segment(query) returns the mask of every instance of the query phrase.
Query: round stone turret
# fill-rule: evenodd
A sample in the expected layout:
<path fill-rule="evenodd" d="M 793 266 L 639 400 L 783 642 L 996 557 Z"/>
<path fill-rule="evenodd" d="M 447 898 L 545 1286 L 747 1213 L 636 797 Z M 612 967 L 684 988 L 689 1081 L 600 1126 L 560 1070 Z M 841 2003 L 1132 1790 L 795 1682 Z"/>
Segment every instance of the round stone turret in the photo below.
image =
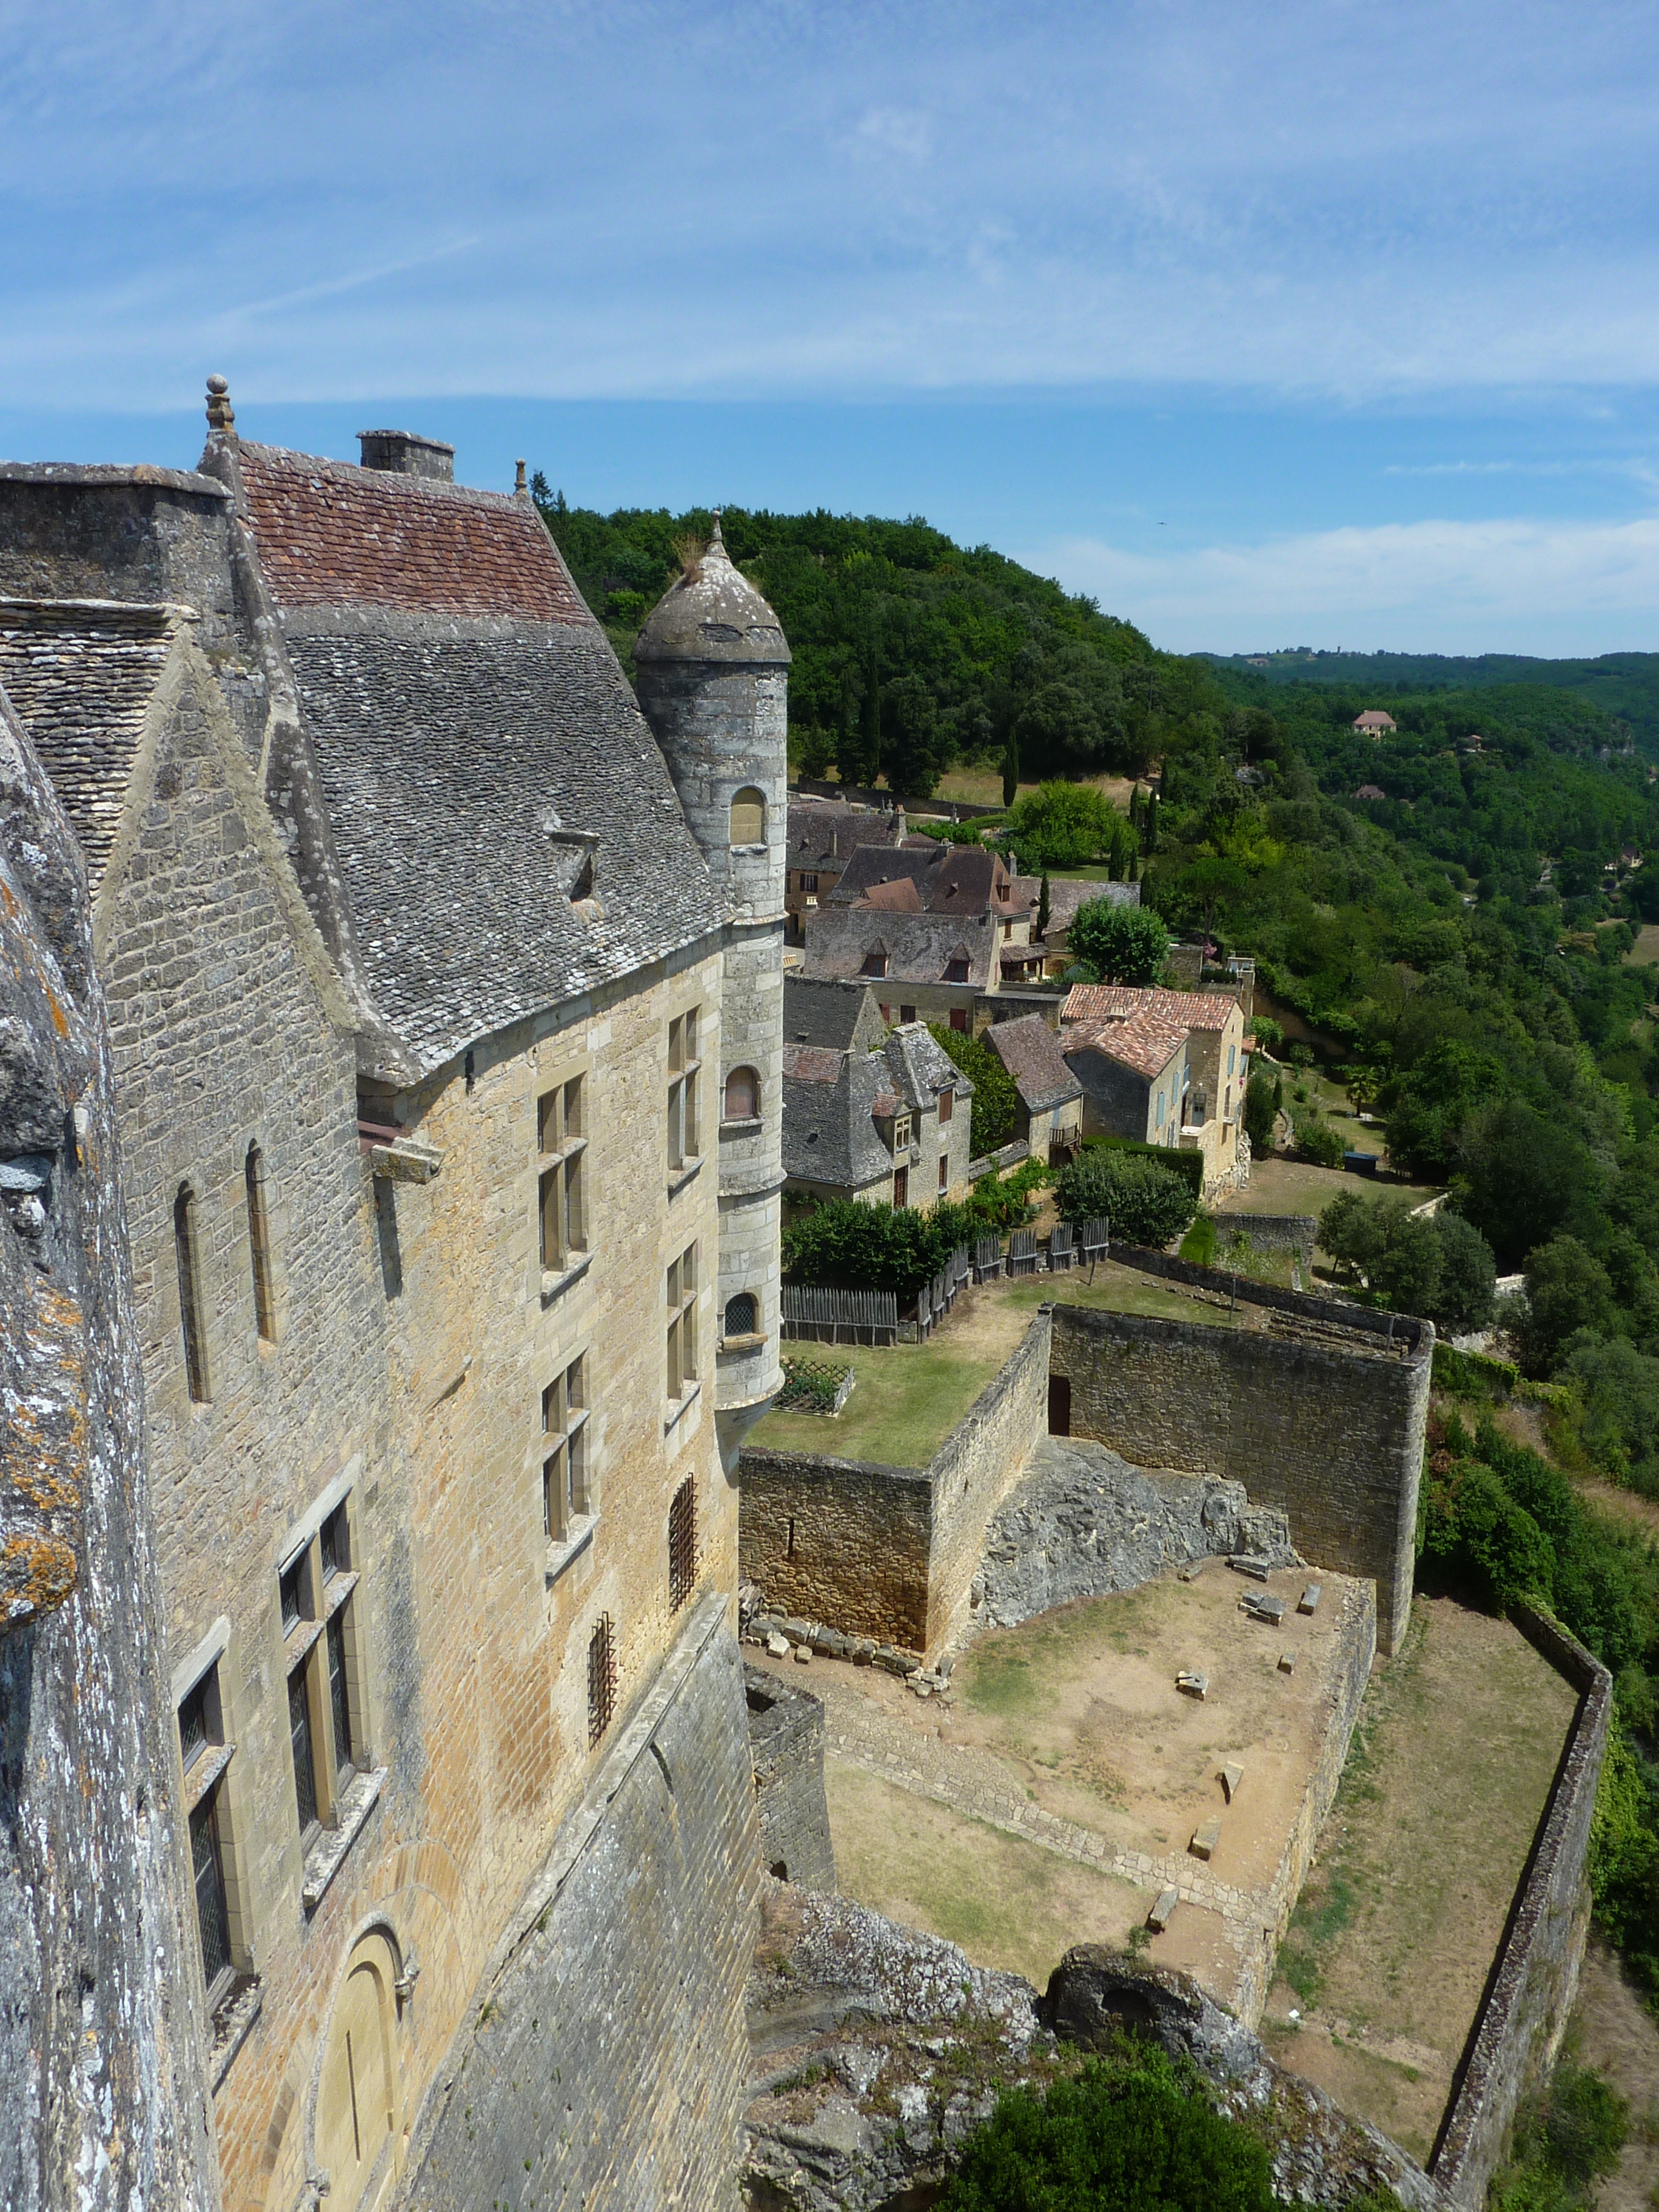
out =
<path fill-rule="evenodd" d="M 720 1226 L 715 1409 L 723 1459 L 733 1476 L 739 1440 L 780 1387 L 780 1264 L 781 1165 L 782 939 L 787 829 L 787 689 L 789 652 L 775 613 L 728 558 L 716 515 L 710 544 L 654 608 L 635 643 L 637 696 L 664 756 L 689 824 L 727 908 L 716 1071 Z"/>

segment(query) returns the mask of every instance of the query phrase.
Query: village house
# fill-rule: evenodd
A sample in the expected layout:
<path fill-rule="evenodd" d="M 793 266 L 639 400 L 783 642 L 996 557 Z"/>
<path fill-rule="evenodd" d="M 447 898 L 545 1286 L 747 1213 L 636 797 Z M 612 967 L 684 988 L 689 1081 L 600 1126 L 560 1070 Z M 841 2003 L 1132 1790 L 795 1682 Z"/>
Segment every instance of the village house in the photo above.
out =
<path fill-rule="evenodd" d="M 1393 717 L 1382 710 L 1365 710 L 1354 718 L 1352 726 L 1356 732 L 1378 738 L 1396 732 L 1397 725 Z"/>
<path fill-rule="evenodd" d="M 1138 907 L 1142 901 L 1139 884 L 1049 878 L 1048 927 L 1039 933 L 1037 924 L 1042 884 L 1042 877 L 1016 874 L 1011 879 L 1013 902 L 1025 905 L 1030 913 L 1029 941 L 1042 947 L 1041 975 L 1051 979 L 1061 977 L 1073 963 L 1067 933 L 1079 906 L 1100 900 L 1113 905 Z"/>
<path fill-rule="evenodd" d="M 757 1852 L 741 1677 L 732 1636 L 739 1440 L 778 1389 L 786 684 L 789 654 L 774 614 L 713 541 L 649 618 L 636 645 L 641 709 L 526 494 L 455 485 L 450 447 L 397 432 L 365 433 L 361 465 L 245 442 L 217 379 L 200 469 L 0 468 L 0 675 L 76 832 L 93 891 L 95 952 L 109 1005 L 182 1805 L 224 2204 L 357 2211 L 407 2187 L 430 2202 L 502 2200 L 532 2145 L 570 2201 L 715 2202 L 734 2163 Z M 452 2095 L 497 1973 L 515 1976 L 507 2015 L 545 2024 L 532 2094 L 474 2069 Z M 654 1856 L 647 1908 L 630 1874 L 670 1788 L 684 1850 Z"/>
<path fill-rule="evenodd" d="M 844 802 L 795 798 L 788 799 L 785 890 L 787 940 L 797 945 L 804 941 L 805 919 L 829 898 L 852 855 L 863 845 L 890 849 L 903 842 L 907 830 L 903 806 L 880 811 Z"/>
<path fill-rule="evenodd" d="M 1249 1148 L 1243 1130 L 1243 1104 L 1251 1045 L 1244 1036 L 1245 1014 L 1238 999 L 1227 991 L 1194 992 L 1115 986 L 1074 986 L 1064 1004 L 1060 1042 L 1064 1058 L 1085 1087 L 1085 1133 L 1124 1136 L 1202 1152 L 1206 1194 L 1227 1188 L 1248 1169 Z"/>
<path fill-rule="evenodd" d="M 1030 1157 L 1053 1165 L 1061 1164 L 1075 1153 L 1083 1135 L 1084 1092 L 1082 1083 L 1066 1063 L 1060 1039 L 1039 1015 L 1030 1014 L 991 1026 L 984 1034 L 984 1042 L 992 1049 L 1014 1082 L 1018 1097 L 1016 1136 L 1028 1144 Z"/>
<path fill-rule="evenodd" d="M 786 981 L 783 1061 L 783 1163 L 786 1202 L 850 1197 L 905 1209 L 968 1194 L 972 1082 L 954 1066 L 921 1022 L 885 1030 L 868 989 L 856 994 L 864 1003 L 846 1020 L 846 1005 L 826 1006 L 819 995 L 836 986 Z M 797 1042 L 798 993 L 805 994 L 809 1015 L 842 1014 L 847 1043 Z M 810 1024 L 821 1035 L 834 1033 L 829 1018 Z M 867 1048 L 872 1026 L 878 1046 Z"/>

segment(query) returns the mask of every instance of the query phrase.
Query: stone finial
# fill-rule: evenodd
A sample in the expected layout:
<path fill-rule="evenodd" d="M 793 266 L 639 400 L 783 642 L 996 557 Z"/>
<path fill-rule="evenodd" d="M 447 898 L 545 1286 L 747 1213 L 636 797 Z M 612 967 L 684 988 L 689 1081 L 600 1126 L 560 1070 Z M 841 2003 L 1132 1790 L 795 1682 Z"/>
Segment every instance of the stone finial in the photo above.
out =
<path fill-rule="evenodd" d="M 234 425 L 234 414 L 228 398 L 228 380 L 221 374 L 210 374 L 207 380 L 207 419 L 210 431 L 231 431 Z"/>
<path fill-rule="evenodd" d="M 515 495 L 520 497 L 529 497 L 526 463 L 521 457 L 516 461 Z"/>
<path fill-rule="evenodd" d="M 716 509 L 712 511 L 712 522 L 709 550 L 718 548 L 724 551 L 720 517 L 722 511 Z"/>

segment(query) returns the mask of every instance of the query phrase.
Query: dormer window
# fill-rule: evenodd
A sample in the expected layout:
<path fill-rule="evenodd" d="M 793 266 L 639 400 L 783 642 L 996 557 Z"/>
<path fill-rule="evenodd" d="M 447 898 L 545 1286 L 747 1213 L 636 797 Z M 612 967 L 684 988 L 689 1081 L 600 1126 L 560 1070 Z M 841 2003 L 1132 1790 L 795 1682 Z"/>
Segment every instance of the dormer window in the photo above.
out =
<path fill-rule="evenodd" d="M 888 955 L 884 946 L 878 944 L 866 951 L 862 966 L 862 974 L 873 978 L 884 978 L 888 972 Z"/>
<path fill-rule="evenodd" d="M 948 982 L 967 982 L 969 978 L 969 957 L 966 948 L 959 945 L 948 960 L 945 969 L 943 980 Z"/>
<path fill-rule="evenodd" d="M 910 1142 L 911 1124 L 908 1115 L 902 1115 L 895 1119 L 893 1138 L 894 1149 L 896 1152 L 908 1149 Z"/>

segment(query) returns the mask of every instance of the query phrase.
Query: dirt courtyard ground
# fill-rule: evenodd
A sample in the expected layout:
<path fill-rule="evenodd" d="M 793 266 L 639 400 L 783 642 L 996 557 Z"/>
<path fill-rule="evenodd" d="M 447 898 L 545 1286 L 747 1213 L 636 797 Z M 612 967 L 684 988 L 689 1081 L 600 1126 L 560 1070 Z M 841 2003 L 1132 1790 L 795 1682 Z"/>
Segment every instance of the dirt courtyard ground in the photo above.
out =
<path fill-rule="evenodd" d="M 959 1942 L 976 1962 L 1015 1967 L 1040 1984 L 1071 1942 L 1124 1940 L 1168 1883 L 1183 1896 L 1169 1930 L 1152 1938 L 1152 1957 L 1189 1970 L 1230 2005 L 1262 1989 L 1262 1932 L 1301 1871 L 1291 1840 L 1299 1826 L 1312 1839 L 1304 1802 L 1333 1729 L 1334 1694 L 1350 1664 L 1360 1601 L 1358 1584 L 1302 1571 L 1274 1574 L 1269 1588 L 1288 1605 L 1278 1630 L 1241 1613 L 1240 1599 L 1260 1588 L 1213 1561 L 1189 1584 L 1172 1576 L 1117 1595 L 1080 1601 L 1016 1628 L 984 1634 L 963 1658 L 947 1696 L 922 1702 L 892 1676 L 830 1661 L 770 1662 L 825 1698 L 831 1824 L 842 1891 L 884 1911 Z M 1200 1702 L 1177 1691 L 1174 1677 L 1183 1668 L 1208 1674 L 1209 1696 Z M 1188 1849 L 1194 1832 L 1213 1819 L 1221 1831 L 1207 1862 Z M 1317 1613 L 1298 1615 L 1296 1601 L 1310 1579 L 1322 1584 Z M 1220 1776 L 1231 1763 L 1243 1777 L 1230 1805 Z M 1283 1651 L 1297 1654 L 1293 1674 L 1279 1669 Z"/>
<path fill-rule="evenodd" d="M 1402 1650 L 1373 1679 L 1340 1792 L 1280 1957 L 1261 2030 L 1280 2060 L 1376 2124 L 1420 2160 L 1428 2154 L 1577 1704 L 1574 1692 L 1510 1625 L 1443 1601 L 1418 1597 Z"/>

